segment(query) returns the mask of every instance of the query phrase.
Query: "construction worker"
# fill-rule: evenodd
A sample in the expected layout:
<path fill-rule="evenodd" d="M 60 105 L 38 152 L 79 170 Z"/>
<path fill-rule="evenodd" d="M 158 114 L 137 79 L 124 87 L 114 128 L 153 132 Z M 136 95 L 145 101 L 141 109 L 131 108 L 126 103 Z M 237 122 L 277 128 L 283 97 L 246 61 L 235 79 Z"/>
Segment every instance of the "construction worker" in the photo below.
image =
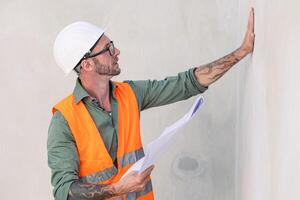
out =
<path fill-rule="evenodd" d="M 73 93 L 56 104 L 52 109 L 53 115 L 49 129 L 47 146 L 48 150 L 48 164 L 52 171 L 51 181 L 54 188 L 53 192 L 55 199 L 61 200 L 98 199 L 154 199 L 153 190 L 150 177 L 153 165 L 140 174 L 133 172 L 120 179 L 129 167 L 144 156 L 143 147 L 141 142 L 139 118 L 141 111 L 153 107 L 168 104 L 189 98 L 205 91 L 208 86 L 220 78 L 234 65 L 247 55 L 253 51 L 254 43 L 254 10 L 251 9 L 248 20 L 248 27 L 242 44 L 239 48 L 228 55 L 211 63 L 190 69 L 175 76 L 158 81 L 154 80 L 117 82 L 112 82 L 111 78 L 121 73 L 118 62 L 120 51 L 101 28 L 86 22 L 77 22 L 69 25 L 58 34 L 54 46 L 54 56 L 57 63 L 67 75 L 73 70 L 77 73 L 78 77 Z"/>

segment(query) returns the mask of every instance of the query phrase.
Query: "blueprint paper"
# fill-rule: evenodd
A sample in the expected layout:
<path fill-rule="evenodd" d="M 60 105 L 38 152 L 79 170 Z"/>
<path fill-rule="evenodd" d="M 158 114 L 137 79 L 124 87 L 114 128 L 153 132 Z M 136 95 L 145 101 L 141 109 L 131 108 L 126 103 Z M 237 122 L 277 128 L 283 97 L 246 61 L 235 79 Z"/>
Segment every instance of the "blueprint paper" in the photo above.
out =
<path fill-rule="evenodd" d="M 175 136 L 179 135 L 178 134 L 178 130 L 179 130 L 185 126 L 195 115 L 203 103 L 203 97 L 199 96 L 196 100 L 191 109 L 185 115 L 170 126 L 166 127 L 162 133 L 159 137 L 148 144 L 146 148 L 145 155 L 144 157 L 137 162 L 124 174 L 122 178 L 132 171 L 136 171 L 136 172 L 140 173 L 152 165 L 158 160 L 160 156 L 168 150 L 170 146 L 175 140 Z"/>

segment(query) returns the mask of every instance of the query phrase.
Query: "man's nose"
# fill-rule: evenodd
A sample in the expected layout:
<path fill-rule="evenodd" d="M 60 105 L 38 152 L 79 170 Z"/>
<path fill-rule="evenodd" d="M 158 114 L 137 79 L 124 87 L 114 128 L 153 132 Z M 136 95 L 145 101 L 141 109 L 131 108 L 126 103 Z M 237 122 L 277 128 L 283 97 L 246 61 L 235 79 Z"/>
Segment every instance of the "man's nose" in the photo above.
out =
<path fill-rule="evenodd" d="M 117 48 L 115 48 L 115 56 L 121 55 L 120 54 L 120 50 Z"/>

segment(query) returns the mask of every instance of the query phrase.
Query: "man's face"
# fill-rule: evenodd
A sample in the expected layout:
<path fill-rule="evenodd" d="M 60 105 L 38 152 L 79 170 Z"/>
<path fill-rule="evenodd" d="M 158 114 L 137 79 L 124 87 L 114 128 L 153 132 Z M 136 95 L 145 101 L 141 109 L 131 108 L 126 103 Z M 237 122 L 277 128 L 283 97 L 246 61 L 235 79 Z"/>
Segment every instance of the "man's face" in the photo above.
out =
<path fill-rule="evenodd" d="M 120 74 L 121 71 L 119 67 L 118 60 L 119 60 L 118 57 L 120 53 L 119 49 L 115 48 L 115 51 L 113 55 L 111 55 L 109 50 L 97 56 L 91 58 L 95 66 L 95 68 L 96 72 L 100 75 L 114 76 Z M 110 40 L 106 35 L 103 35 L 99 41 L 96 45 L 92 52 L 92 54 L 98 53 L 109 46 L 111 41 Z"/>

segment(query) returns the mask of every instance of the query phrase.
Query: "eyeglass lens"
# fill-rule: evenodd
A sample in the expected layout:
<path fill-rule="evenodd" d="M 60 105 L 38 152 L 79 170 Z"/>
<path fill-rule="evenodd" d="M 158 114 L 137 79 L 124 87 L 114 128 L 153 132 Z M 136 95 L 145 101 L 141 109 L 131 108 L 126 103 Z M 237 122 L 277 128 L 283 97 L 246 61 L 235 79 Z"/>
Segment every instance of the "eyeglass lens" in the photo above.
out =
<path fill-rule="evenodd" d="M 115 53 L 115 48 L 113 43 L 111 40 L 111 44 L 110 42 L 108 49 L 109 48 L 110 55 L 113 56 Z"/>

